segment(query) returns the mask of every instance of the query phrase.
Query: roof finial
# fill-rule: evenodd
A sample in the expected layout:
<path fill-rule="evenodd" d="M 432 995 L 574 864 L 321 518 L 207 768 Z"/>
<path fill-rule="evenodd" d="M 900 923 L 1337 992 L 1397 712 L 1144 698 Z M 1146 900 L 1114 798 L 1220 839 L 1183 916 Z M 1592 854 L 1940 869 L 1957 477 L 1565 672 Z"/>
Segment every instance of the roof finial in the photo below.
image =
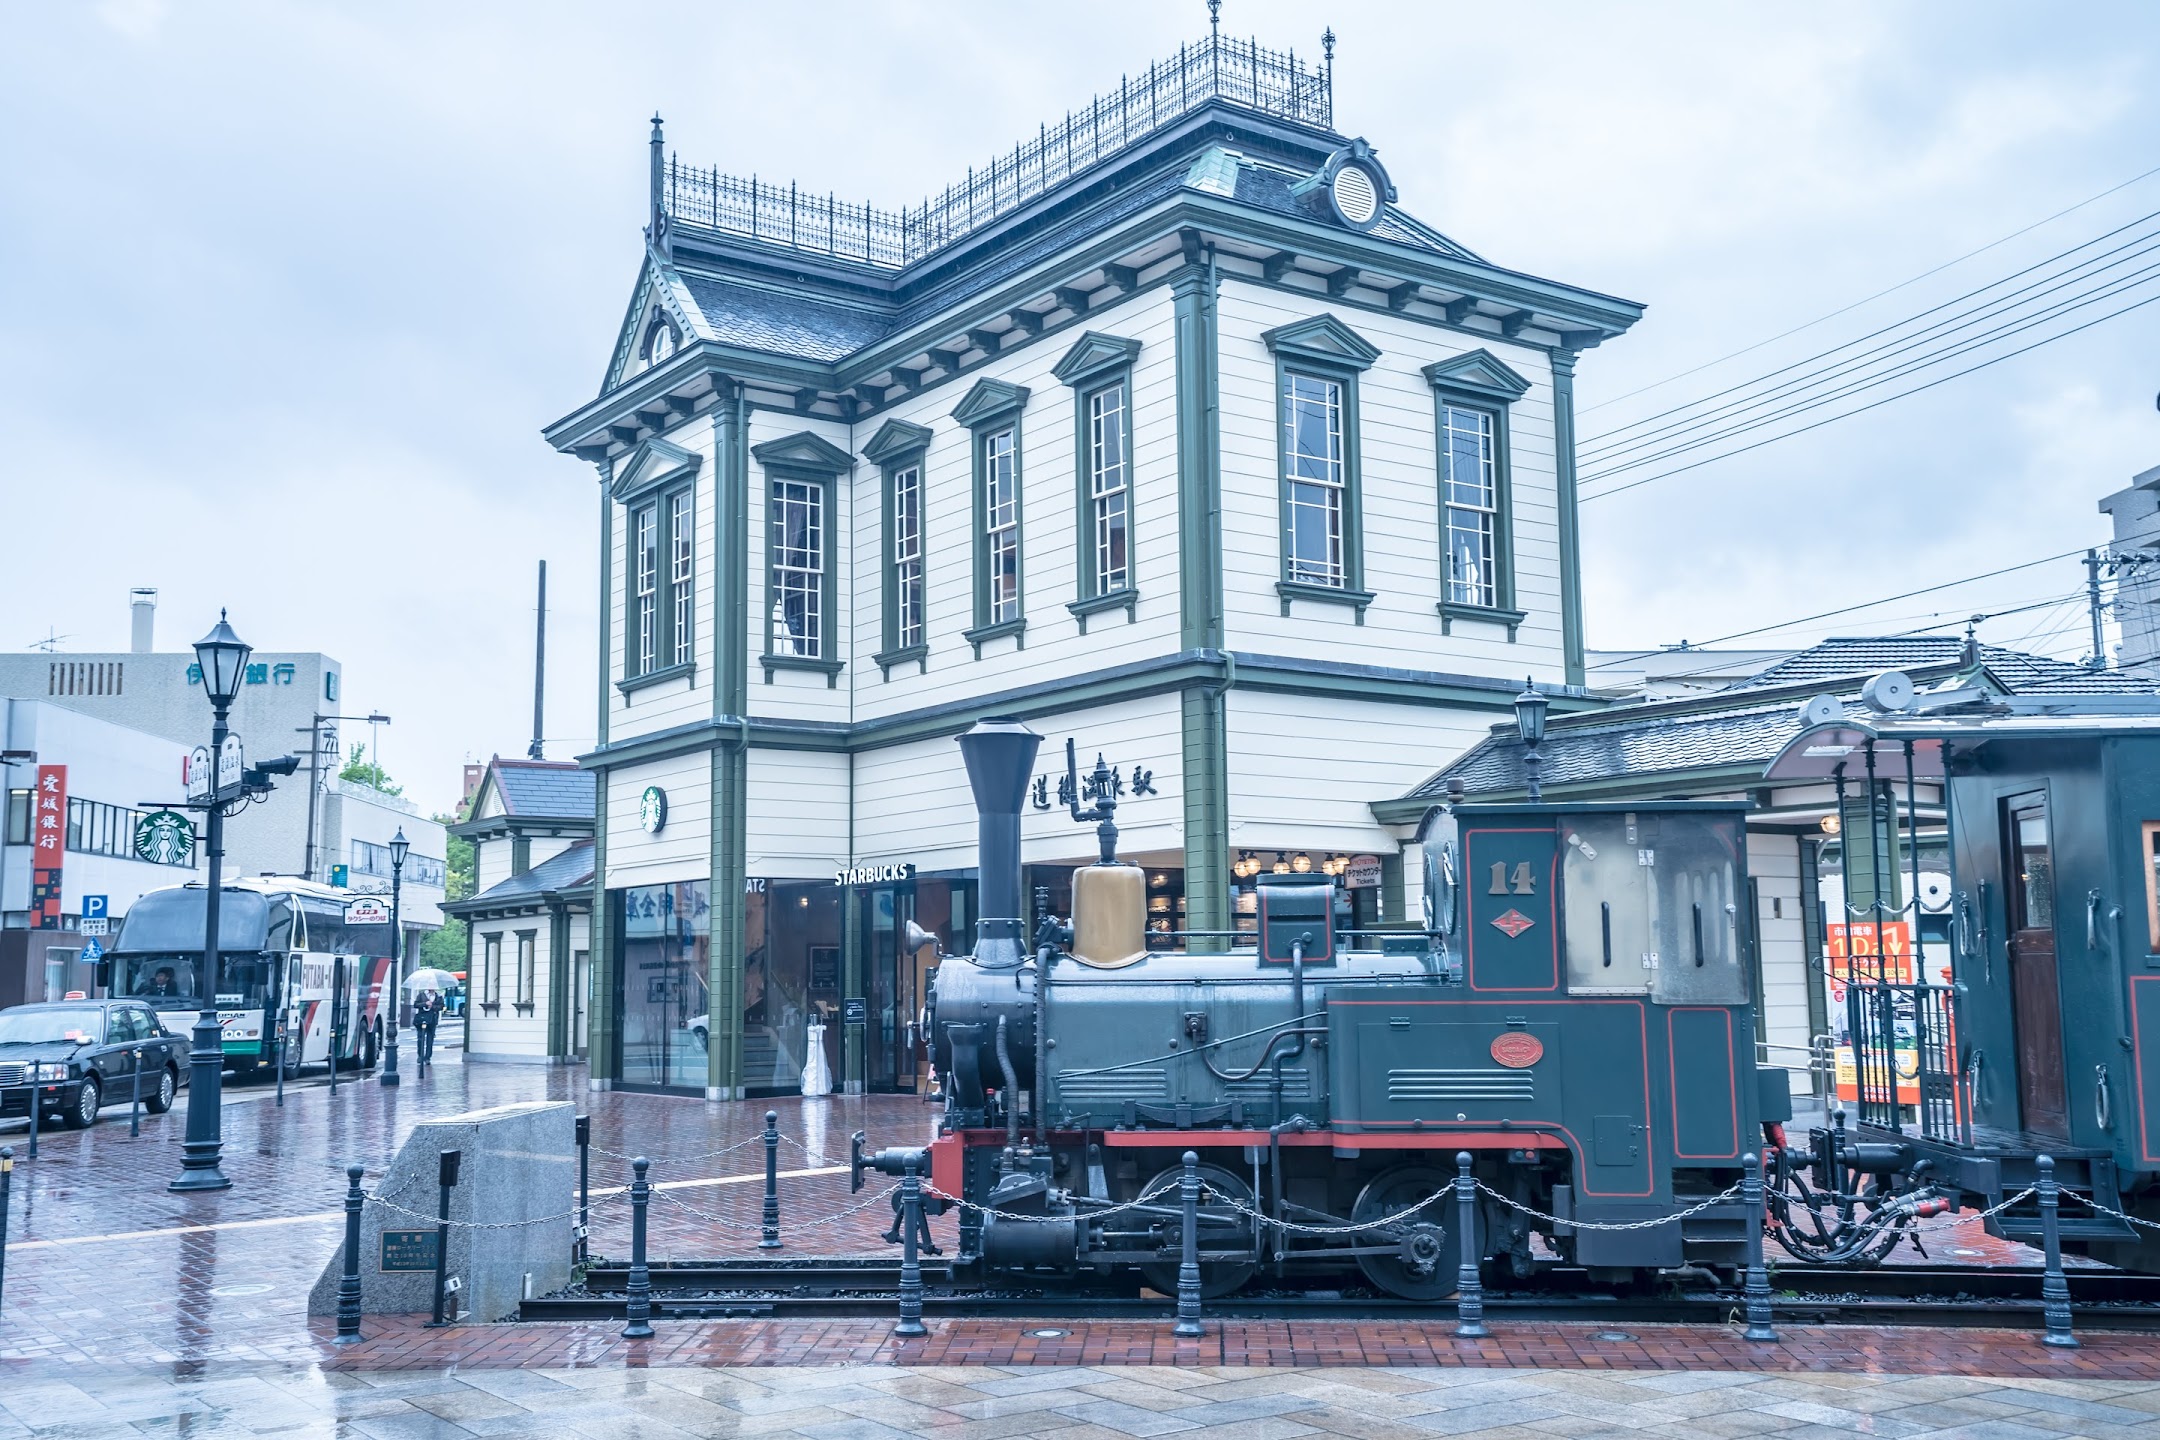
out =
<path fill-rule="evenodd" d="M 1960 661 L 1961 668 L 1969 669 L 1980 664 L 1980 651 L 1976 633 L 1976 625 L 1987 617 L 1982 614 L 1975 614 L 1968 619 L 1961 648 Z"/>
<path fill-rule="evenodd" d="M 1221 0 L 1207 0 L 1210 15 L 1211 33 L 1211 39 L 1215 39 L 1219 31 L 1219 13 L 1221 6 Z"/>
<path fill-rule="evenodd" d="M 668 252 L 670 238 L 666 221 L 665 194 L 665 168 L 663 128 L 662 116 L 656 111 L 651 122 L 649 177 L 649 218 L 647 236 L 649 243 L 664 254 Z"/>

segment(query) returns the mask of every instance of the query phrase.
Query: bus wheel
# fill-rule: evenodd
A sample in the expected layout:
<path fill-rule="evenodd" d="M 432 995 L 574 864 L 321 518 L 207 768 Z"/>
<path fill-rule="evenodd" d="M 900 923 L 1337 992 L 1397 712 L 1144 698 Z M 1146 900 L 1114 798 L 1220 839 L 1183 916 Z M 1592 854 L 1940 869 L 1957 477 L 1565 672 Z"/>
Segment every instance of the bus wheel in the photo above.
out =
<path fill-rule="evenodd" d="M 288 1080 L 295 1080 L 300 1076 L 302 1068 L 302 1051 L 299 1046 L 289 1044 L 282 1047 L 280 1063 Z"/>
<path fill-rule="evenodd" d="M 157 1087 L 154 1095 L 145 1098 L 143 1104 L 150 1113 L 156 1115 L 163 1114 L 170 1110 L 175 1098 L 177 1089 L 177 1074 L 170 1066 L 159 1071 Z"/>
<path fill-rule="evenodd" d="M 360 1063 L 360 1069 L 370 1070 L 376 1067 L 380 1041 L 379 1030 L 372 1026 L 365 1032 Z"/>

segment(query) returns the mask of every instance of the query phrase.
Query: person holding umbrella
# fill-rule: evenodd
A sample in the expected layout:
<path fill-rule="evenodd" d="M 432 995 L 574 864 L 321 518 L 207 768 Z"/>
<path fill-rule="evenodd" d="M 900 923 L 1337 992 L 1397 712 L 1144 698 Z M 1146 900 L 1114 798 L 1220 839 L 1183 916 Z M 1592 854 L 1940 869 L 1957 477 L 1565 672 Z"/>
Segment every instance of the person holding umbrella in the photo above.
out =
<path fill-rule="evenodd" d="M 416 971 L 404 981 L 405 988 L 417 992 L 413 1012 L 413 1026 L 419 1038 L 419 1062 L 424 1074 L 431 1061 L 434 1042 L 443 1010 L 442 993 L 456 986 L 456 978 L 440 968 L 425 967 Z"/>

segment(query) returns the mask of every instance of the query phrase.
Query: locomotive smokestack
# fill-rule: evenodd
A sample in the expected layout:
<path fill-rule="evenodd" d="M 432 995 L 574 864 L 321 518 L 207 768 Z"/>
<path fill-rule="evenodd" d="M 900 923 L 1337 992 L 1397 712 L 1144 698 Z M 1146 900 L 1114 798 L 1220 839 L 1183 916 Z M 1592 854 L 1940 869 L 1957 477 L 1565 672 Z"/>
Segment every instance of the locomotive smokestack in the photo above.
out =
<path fill-rule="evenodd" d="M 976 964 L 1018 966 L 1026 952 L 1025 922 L 1020 843 L 1020 816 L 1040 738 L 1014 718 L 987 717 L 958 739 L 978 811 L 978 855 L 980 926 L 975 956 Z"/>

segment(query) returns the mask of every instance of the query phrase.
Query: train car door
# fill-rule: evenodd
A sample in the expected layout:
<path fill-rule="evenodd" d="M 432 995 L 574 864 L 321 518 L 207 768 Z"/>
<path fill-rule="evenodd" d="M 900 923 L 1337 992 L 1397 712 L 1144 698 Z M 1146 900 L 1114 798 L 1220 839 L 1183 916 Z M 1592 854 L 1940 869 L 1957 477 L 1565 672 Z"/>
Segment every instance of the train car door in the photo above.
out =
<path fill-rule="evenodd" d="M 2047 797 L 2043 791 L 2005 799 L 2005 884 L 2022 1127 L 2039 1134 L 2066 1139 L 2069 1133 L 2054 923 L 2054 891 Z"/>

